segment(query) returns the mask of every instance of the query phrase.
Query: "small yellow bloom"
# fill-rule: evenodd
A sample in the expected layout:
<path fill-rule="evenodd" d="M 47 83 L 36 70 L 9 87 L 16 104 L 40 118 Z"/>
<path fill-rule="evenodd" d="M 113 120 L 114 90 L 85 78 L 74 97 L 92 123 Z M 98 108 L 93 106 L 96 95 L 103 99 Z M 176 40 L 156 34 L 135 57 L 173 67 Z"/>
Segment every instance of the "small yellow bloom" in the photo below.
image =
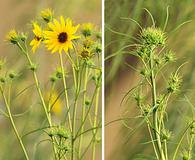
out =
<path fill-rule="evenodd" d="M 62 105 L 61 107 L 62 103 L 62 102 L 60 98 L 59 98 L 57 93 L 55 92 L 50 93 L 52 94 L 48 93 L 47 95 L 47 99 L 49 102 L 51 108 L 50 108 L 53 113 L 60 115 L 62 112 Z"/>
<path fill-rule="evenodd" d="M 91 23 L 85 23 L 84 25 L 83 23 L 81 30 L 82 34 L 86 37 L 91 36 L 93 28 L 94 28 L 94 25 Z"/>
<path fill-rule="evenodd" d="M 33 54 L 39 46 L 42 40 L 43 40 L 43 36 L 42 31 L 38 24 L 35 22 L 33 22 L 33 27 L 34 27 L 33 31 L 34 35 L 35 35 L 33 40 L 30 42 L 30 46 L 32 46 L 32 48 Z"/>
<path fill-rule="evenodd" d="M 66 54 L 70 48 L 71 50 L 73 47 L 72 40 L 74 40 L 80 38 L 80 36 L 73 35 L 76 33 L 76 32 L 79 26 L 80 25 L 74 26 L 72 24 L 72 20 L 68 18 L 65 20 L 61 15 L 60 20 L 60 22 L 54 18 L 53 23 L 48 23 L 50 30 L 46 31 L 44 31 L 45 37 L 45 41 L 44 41 L 49 51 L 50 49 L 52 53 L 57 52 L 61 53 L 62 51 L 63 50 L 64 50 Z"/>
<path fill-rule="evenodd" d="M 41 12 L 41 16 L 43 19 L 44 20 L 48 23 L 51 21 L 52 21 L 53 17 L 53 11 L 52 10 L 48 8 L 49 9 L 46 9 L 42 11 Z"/>
<path fill-rule="evenodd" d="M 12 30 L 7 34 L 6 39 L 6 40 L 12 42 L 10 43 L 16 44 L 18 41 L 18 34 L 17 33 L 14 29 Z"/>

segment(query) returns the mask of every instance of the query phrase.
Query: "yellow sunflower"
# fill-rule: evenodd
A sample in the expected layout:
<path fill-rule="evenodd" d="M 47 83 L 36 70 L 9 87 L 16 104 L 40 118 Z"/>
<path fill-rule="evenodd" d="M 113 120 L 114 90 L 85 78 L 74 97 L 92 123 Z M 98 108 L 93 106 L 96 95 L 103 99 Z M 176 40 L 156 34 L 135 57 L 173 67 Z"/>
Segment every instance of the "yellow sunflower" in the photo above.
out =
<path fill-rule="evenodd" d="M 35 22 L 33 22 L 33 29 L 34 27 L 33 31 L 34 35 L 35 35 L 33 40 L 30 42 L 30 46 L 32 46 L 32 48 L 33 54 L 39 46 L 42 40 L 43 40 L 43 36 L 42 31 L 38 24 Z"/>
<path fill-rule="evenodd" d="M 44 31 L 45 36 L 45 40 L 44 43 L 45 43 L 47 48 L 53 53 L 59 51 L 57 52 L 61 53 L 63 49 L 66 53 L 67 53 L 69 49 L 72 49 L 73 47 L 72 40 L 80 38 L 80 36 L 73 35 L 76 33 L 76 32 L 79 26 L 80 25 L 74 26 L 72 24 L 72 20 L 68 18 L 65 20 L 61 15 L 60 19 L 60 23 L 58 20 L 54 19 L 52 24 L 51 22 L 49 23 L 48 24 L 50 30 L 48 31 Z"/>

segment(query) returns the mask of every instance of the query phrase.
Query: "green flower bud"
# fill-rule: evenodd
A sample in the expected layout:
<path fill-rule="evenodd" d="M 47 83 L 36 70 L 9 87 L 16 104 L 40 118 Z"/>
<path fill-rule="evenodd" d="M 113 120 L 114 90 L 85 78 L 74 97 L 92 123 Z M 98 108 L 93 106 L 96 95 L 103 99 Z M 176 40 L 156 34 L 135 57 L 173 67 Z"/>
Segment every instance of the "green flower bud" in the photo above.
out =
<path fill-rule="evenodd" d="M 152 108 L 148 105 L 144 107 L 143 110 L 143 116 L 148 116 L 149 112 L 150 114 L 151 109 Z"/>
<path fill-rule="evenodd" d="M 68 139 L 69 137 L 69 135 L 66 129 L 65 128 L 60 126 L 61 127 L 56 128 L 57 132 L 56 134 L 60 137 L 65 138 L 63 139 Z"/>
<path fill-rule="evenodd" d="M 96 70 L 96 71 L 92 77 L 92 80 L 94 80 L 96 85 L 100 85 L 102 72 L 100 71 L 102 70 Z"/>
<path fill-rule="evenodd" d="M 182 155 L 182 159 L 185 160 L 191 160 L 191 155 L 188 154 L 188 151 L 184 150 L 186 151 L 183 151 Z"/>
<path fill-rule="evenodd" d="M 144 99 L 144 95 L 143 97 L 140 93 L 138 93 L 134 95 L 134 99 L 135 99 L 138 106 L 143 103 Z"/>
<path fill-rule="evenodd" d="M 96 137 L 96 141 L 97 143 L 101 143 L 101 137 Z"/>
<path fill-rule="evenodd" d="M 86 100 L 85 103 L 86 106 L 89 106 L 91 102 L 89 101 L 91 100 Z"/>
<path fill-rule="evenodd" d="M 52 10 L 50 9 L 46 9 L 42 11 L 41 12 L 41 16 L 43 20 L 47 23 L 51 22 L 53 18 L 53 14 L 54 14 Z"/>
<path fill-rule="evenodd" d="M 47 132 L 48 136 L 52 137 L 56 135 L 56 130 L 53 128 L 49 128 L 51 129 L 47 129 Z"/>
<path fill-rule="evenodd" d="M 191 130 L 190 135 L 195 135 L 195 130 Z"/>
<path fill-rule="evenodd" d="M 96 32 L 96 38 L 101 40 L 102 38 L 102 33 L 100 32 Z"/>
<path fill-rule="evenodd" d="M 10 71 L 10 73 L 8 75 L 10 79 L 14 79 L 16 77 L 16 73 L 14 71 Z"/>
<path fill-rule="evenodd" d="M 164 141 L 166 140 L 166 141 L 170 140 L 172 133 L 171 132 L 167 130 L 163 130 L 161 134 L 161 138 L 163 142 Z"/>
<path fill-rule="evenodd" d="M 92 31 L 94 27 L 93 24 L 90 23 L 86 23 L 82 25 L 81 29 L 81 33 L 86 37 L 88 37 L 92 35 Z"/>
<path fill-rule="evenodd" d="M 137 51 L 136 51 L 138 56 L 142 58 L 145 58 L 150 57 L 151 51 L 150 47 L 148 46 L 141 46 L 139 47 L 138 47 Z"/>
<path fill-rule="evenodd" d="M 195 121 L 193 121 L 190 127 L 192 129 L 194 129 L 195 127 Z"/>
<path fill-rule="evenodd" d="M 6 81 L 7 80 L 3 77 L 0 77 L 0 81 L 1 83 L 5 83 Z"/>
<path fill-rule="evenodd" d="M 34 64 L 31 64 L 30 68 L 29 66 L 30 70 L 35 71 L 37 70 L 37 65 L 33 63 Z"/>
<path fill-rule="evenodd" d="M 63 72 L 61 68 L 59 66 L 56 70 L 55 75 L 58 79 L 61 79 L 63 76 Z"/>
<path fill-rule="evenodd" d="M 156 57 L 155 56 L 154 61 L 157 66 L 161 66 L 162 62 L 163 64 L 163 59 L 160 57 Z"/>
<path fill-rule="evenodd" d="M 53 84 L 54 83 L 56 82 L 58 78 L 54 75 L 50 76 L 50 80 Z"/>
<path fill-rule="evenodd" d="M 144 69 L 141 70 L 140 73 L 142 75 L 145 77 L 149 77 L 150 75 L 150 71 L 148 71 L 148 70 L 144 68 Z"/>
<path fill-rule="evenodd" d="M 23 33 L 22 32 L 19 36 L 19 37 L 21 40 L 21 41 L 25 42 L 27 39 L 27 35 Z"/>
<path fill-rule="evenodd" d="M 100 54 L 102 51 L 102 47 L 100 43 L 96 43 L 94 46 L 94 52 L 98 54 Z"/>
<path fill-rule="evenodd" d="M 170 62 L 174 62 L 176 58 L 175 59 L 175 54 L 171 51 L 167 51 L 169 52 L 165 53 L 164 58 L 166 63 Z"/>
<path fill-rule="evenodd" d="M 152 46 L 152 45 L 156 46 L 156 47 L 160 45 L 164 45 L 165 43 L 165 39 L 166 41 L 165 35 L 161 29 L 153 27 L 149 27 L 147 28 L 142 30 L 141 36 L 143 44 L 146 45 Z"/>
<path fill-rule="evenodd" d="M 168 81 L 168 89 L 167 87 L 168 93 L 174 93 L 178 92 L 181 86 L 181 81 L 182 83 L 181 76 L 180 78 L 178 74 L 171 74 L 171 75 Z"/>

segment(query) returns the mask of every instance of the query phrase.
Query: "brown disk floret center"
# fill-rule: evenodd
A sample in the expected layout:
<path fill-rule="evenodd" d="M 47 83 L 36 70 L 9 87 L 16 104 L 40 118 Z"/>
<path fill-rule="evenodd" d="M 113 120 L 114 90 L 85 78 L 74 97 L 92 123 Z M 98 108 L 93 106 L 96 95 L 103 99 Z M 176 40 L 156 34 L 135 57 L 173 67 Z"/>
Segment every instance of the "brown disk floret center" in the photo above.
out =
<path fill-rule="evenodd" d="M 41 39 L 41 37 L 37 36 L 35 36 L 35 39 L 38 41 L 42 40 Z"/>
<path fill-rule="evenodd" d="M 58 41 L 61 43 L 65 43 L 67 41 L 68 37 L 67 33 L 65 32 L 63 32 L 59 34 L 58 37 Z"/>

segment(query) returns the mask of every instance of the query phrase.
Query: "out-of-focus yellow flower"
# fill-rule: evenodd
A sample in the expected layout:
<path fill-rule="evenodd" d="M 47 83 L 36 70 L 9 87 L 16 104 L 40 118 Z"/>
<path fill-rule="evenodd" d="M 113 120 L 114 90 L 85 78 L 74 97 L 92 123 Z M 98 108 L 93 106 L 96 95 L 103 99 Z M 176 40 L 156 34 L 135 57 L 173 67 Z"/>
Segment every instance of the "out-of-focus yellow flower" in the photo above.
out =
<path fill-rule="evenodd" d="M 84 23 L 82 26 L 81 30 L 82 34 L 86 37 L 91 36 L 94 26 L 92 23 Z"/>
<path fill-rule="evenodd" d="M 48 25 L 50 29 L 49 31 L 44 31 L 45 37 L 46 38 L 45 41 L 44 41 L 49 51 L 50 49 L 52 53 L 57 52 L 59 52 L 61 55 L 62 50 L 63 50 L 67 53 L 69 49 L 72 49 L 73 47 L 72 40 L 80 38 L 80 36 L 73 35 L 76 33 L 76 32 L 79 26 L 80 25 L 74 26 L 72 26 L 72 20 L 68 18 L 69 19 L 64 20 L 64 19 L 61 15 L 60 20 L 60 22 L 54 18 L 53 23 L 48 23 Z"/>
<path fill-rule="evenodd" d="M 17 33 L 14 29 L 10 31 L 6 36 L 6 40 L 14 44 L 16 44 L 18 41 L 18 34 Z"/>
<path fill-rule="evenodd" d="M 33 54 L 39 46 L 42 40 L 43 40 L 43 36 L 42 31 L 39 25 L 35 22 L 33 22 L 33 27 L 34 27 L 33 31 L 34 35 L 34 39 L 30 42 L 30 46 L 32 46 L 32 48 Z"/>
<path fill-rule="evenodd" d="M 52 10 L 48 8 L 49 9 L 46 9 L 42 11 L 41 12 L 41 16 L 43 19 L 44 20 L 48 23 L 52 21 L 53 17 L 53 11 Z"/>
<path fill-rule="evenodd" d="M 61 107 L 62 103 L 62 102 L 60 98 L 59 98 L 57 93 L 55 92 L 51 92 L 53 93 L 48 93 L 47 95 L 47 99 L 49 102 L 51 108 L 50 108 L 53 113 L 60 115 L 62 112 L 62 105 Z"/>

